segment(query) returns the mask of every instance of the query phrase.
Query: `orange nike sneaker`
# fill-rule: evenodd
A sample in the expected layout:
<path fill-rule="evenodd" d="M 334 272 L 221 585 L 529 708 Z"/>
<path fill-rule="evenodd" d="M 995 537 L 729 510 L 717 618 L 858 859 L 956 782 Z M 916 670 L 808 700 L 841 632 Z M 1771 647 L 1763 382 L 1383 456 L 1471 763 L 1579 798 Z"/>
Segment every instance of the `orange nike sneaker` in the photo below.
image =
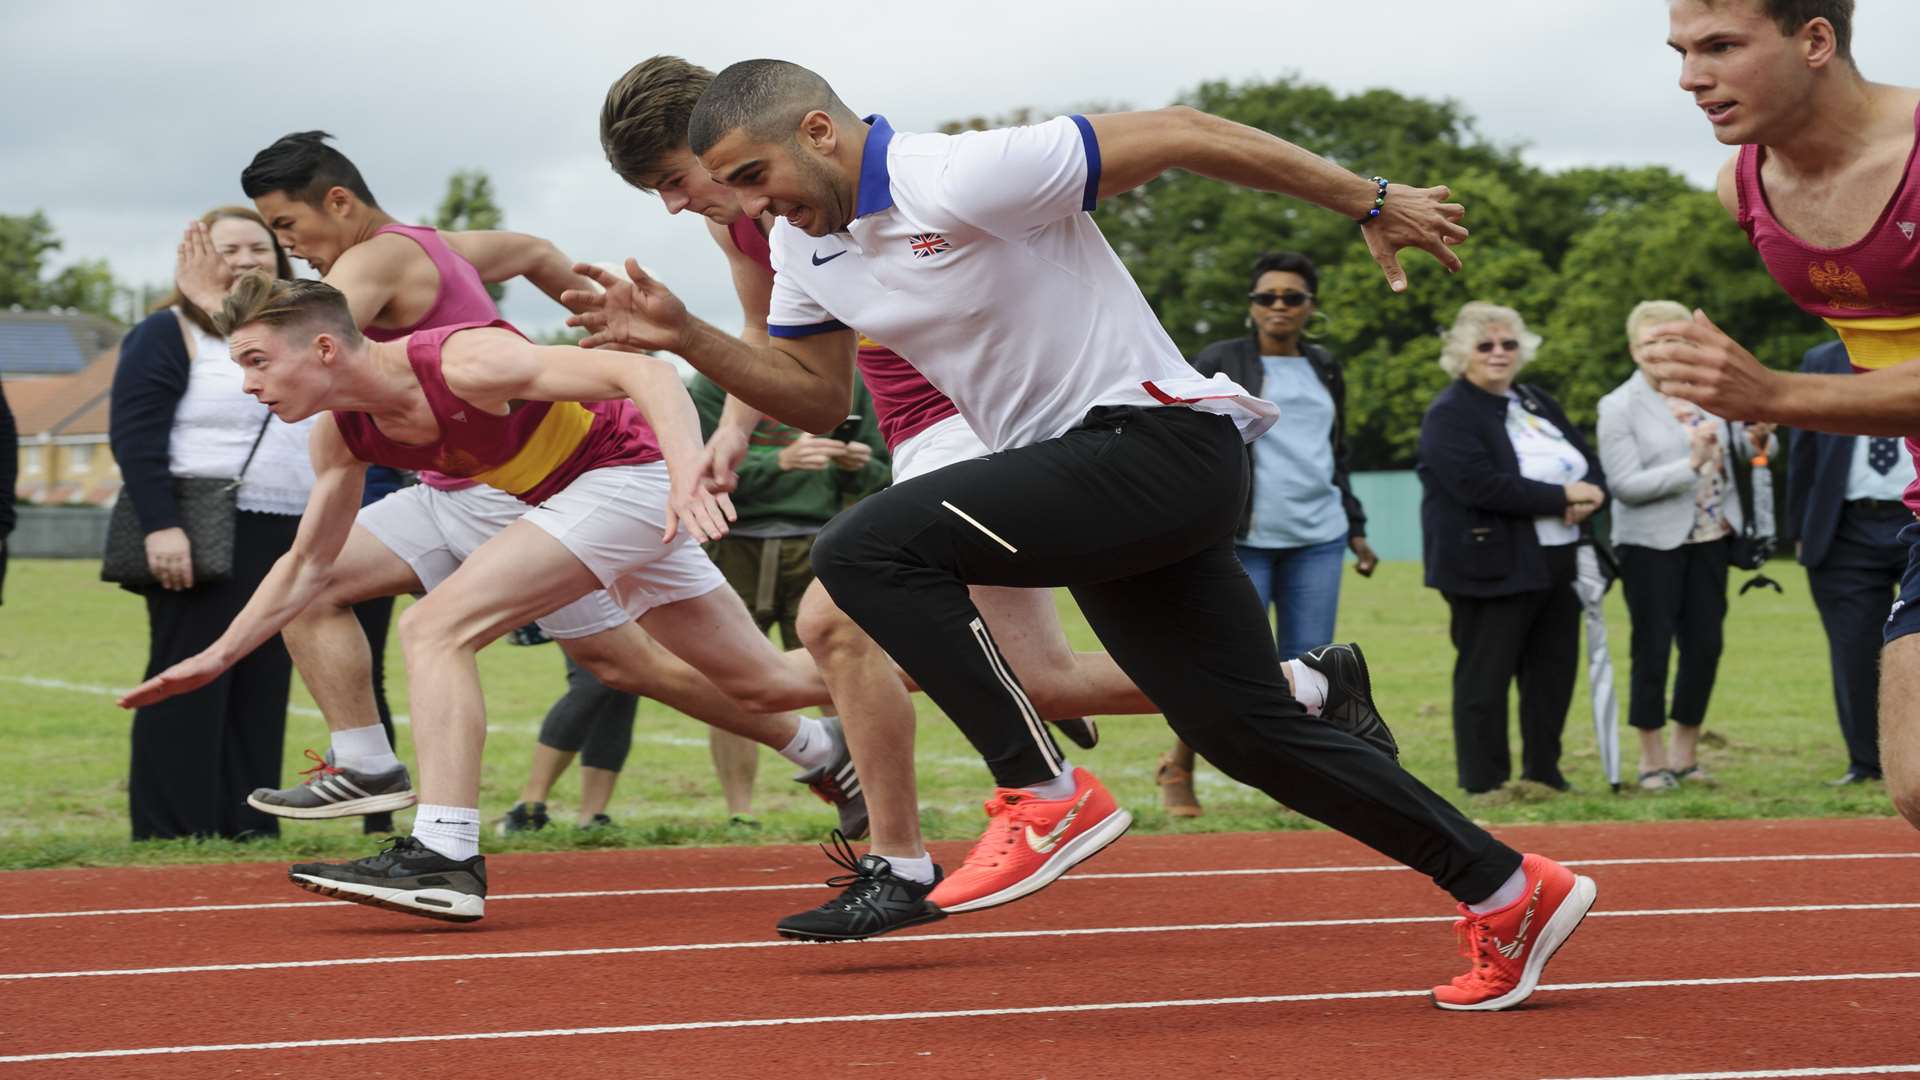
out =
<path fill-rule="evenodd" d="M 1028 790 L 999 788 L 984 805 L 990 820 L 986 831 L 957 870 L 936 887 L 927 899 L 948 914 L 980 910 L 1016 900 L 1043 888 L 1123 835 L 1133 822 L 1130 813 L 1118 808 L 1105 786 L 1087 770 L 1077 767 L 1072 774 L 1076 785 L 1073 795 L 1055 800 L 1040 799 Z"/>
<path fill-rule="evenodd" d="M 1543 856 L 1526 854 L 1521 865 L 1527 881 L 1527 893 L 1511 906 L 1477 916 L 1463 903 L 1455 928 L 1462 954 L 1472 963 L 1469 971 L 1430 991 L 1433 1003 L 1444 1010 L 1495 1011 L 1521 1004 L 1534 992 L 1546 963 L 1571 936 L 1590 910 L 1596 895 L 1596 883 Z"/>

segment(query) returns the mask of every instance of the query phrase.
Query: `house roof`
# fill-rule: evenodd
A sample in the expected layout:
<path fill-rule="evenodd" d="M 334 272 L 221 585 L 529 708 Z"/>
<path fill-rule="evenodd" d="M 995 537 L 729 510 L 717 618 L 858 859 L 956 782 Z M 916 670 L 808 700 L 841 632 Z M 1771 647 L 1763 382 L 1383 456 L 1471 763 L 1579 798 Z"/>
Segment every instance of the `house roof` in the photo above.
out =
<path fill-rule="evenodd" d="M 80 370 L 101 351 L 116 343 L 124 332 L 117 324 L 97 316 L 64 312 L 0 310 L 0 376 L 69 374 Z"/>
<path fill-rule="evenodd" d="M 108 404 L 119 352 L 117 346 L 103 350 L 82 369 L 71 374 L 40 378 L 6 380 L 4 390 L 15 417 L 19 435 L 22 439 L 39 436 L 106 434 L 108 430 Z"/>

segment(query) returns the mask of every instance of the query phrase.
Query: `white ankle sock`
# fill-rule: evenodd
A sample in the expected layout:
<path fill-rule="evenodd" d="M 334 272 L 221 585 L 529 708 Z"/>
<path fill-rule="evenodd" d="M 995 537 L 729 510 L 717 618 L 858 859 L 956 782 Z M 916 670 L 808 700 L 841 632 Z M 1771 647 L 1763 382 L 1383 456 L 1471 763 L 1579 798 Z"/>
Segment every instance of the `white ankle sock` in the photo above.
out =
<path fill-rule="evenodd" d="M 1066 798 L 1072 795 L 1076 789 L 1076 785 L 1073 774 L 1075 769 L 1070 762 L 1063 759 L 1059 775 L 1047 781 L 1027 786 L 1026 790 L 1032 792 L 1041 799 L 1054 800 Z"/>
<path fill-rule="evenodd" d="M 893 873 L 900 878 L 922 884 L 931 884 L 934 879 L 934 864 L 929 854 L 924 853 L 918 857 L 882 856 L 891 866 Z"/>
<path fill-rule="evenodd" d="M 1287 660 L 1287 666 L 1293 678 L 1293 689 L 1295 698 L 1300 701 L 1310 715 L 1319 716 L 1324 708 L 1329 687 L 1329 683 L 1325 675 L 1307 666 L 1297 659 Z"/>
<path fill-rule="evenodd" d="M 428 848 L 450 859 L 466 860 L 478 854 L 480 814 L 478 808 L 456 807 L 422 803 L 417 806 L 412 831 L 412 837 Z"/>
<path fill-rule="evenodd" d="M 806 770 L 820 768 L 830 763 L 834 748 L 832 741 L 820 718 L 799 716 L 796 734 L 789 743 L 778 751 L 785 759 Z"/>
<path fill-rule="evenodd" d="M 1516 869 L 1506 882 L 1490 896 L 1480 902 L 1468 905 L 1469 910 L 1476 914 L 1485 914 L 1510 906 L 1518 901 L 1526 894 L 1527 878 L 1523 867 Z"/>
<path fill-rule="evenodd" d="M 376 723 L 370 726 L 331 732 L 331 745 L 335 767 L 354 769 L 361 772 L 382 773 L 397 767 L 401 764 L 389 742 L 384 726 Z"/>

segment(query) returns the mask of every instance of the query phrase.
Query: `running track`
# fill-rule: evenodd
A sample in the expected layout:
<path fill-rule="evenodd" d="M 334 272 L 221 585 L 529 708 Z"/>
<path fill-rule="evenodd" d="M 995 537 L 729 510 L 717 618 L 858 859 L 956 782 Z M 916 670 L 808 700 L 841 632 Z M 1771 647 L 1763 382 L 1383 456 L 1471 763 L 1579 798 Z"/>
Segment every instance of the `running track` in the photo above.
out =
<path fill-rule="evenodd" d="M 0 1080 L 9 1077 L 855 1077 L 1295 1077 L 1492 1078 L 1881 1076 L 1920 1073 L 1920 837 L 1899 820 L 1532 827 L 1500 830 L 1509 843 L 1584 863 L 1601 888 L 1594 915 L 1548 971 L 1545 987 L 1525 1008 L 1501 1014 L 1444 1014 L 1426 1004 L 1424 988 L 1459 971 L 1444 896 L 1344 838 L 1327 832 L 1131 837 L 1037 897 L 859 945 L 799 945 L 770 935 L 777 917 L 820 900 L 826 863 L 809 849 L 781 847 L 511 855 L 496 858 L 487 920 L 458 927 L 317 899 L 288 886 L 280 864 L 0 874 Z M 936 856 L 957 861 L 963 845 L 942 845 Z"/>

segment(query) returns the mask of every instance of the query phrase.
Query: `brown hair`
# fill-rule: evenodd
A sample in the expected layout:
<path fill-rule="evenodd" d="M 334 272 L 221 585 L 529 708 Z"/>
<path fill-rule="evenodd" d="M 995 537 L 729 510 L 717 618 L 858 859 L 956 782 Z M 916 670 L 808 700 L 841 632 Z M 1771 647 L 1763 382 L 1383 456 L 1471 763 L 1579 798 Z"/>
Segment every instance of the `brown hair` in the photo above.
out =
<path fill-rule="evenodd" d="M 249 270 L 239 276 L 214 322 L 223 336 L 247 325 L 263 324 L 275 329 L 299 326 L 310 326 L 335 334 L 348 343 L 357 342 L 361 337 L 344 294 L 326 282 L 308 279 L 275 279 L 258 270 Z"/>
<path fill-rule="evenodd" d="M 200 217 L 201 224 L 209 226 L 222 219 L 237 219 L 250 221 L 260 226 L 268 235 L 274 251 L 276 277 L 291 280 L 293 274 L 289 258 L 264 218 L 252 208 L 233 205 L 216 207 Z M 211 316 L 185 297 L 176 285 L 167 296 L 150 307 L 150 313 L 176 306 L 186 318 L 207 333 L 220 336 Z"/>
<path fill-rule="evenodd" d="M 675 56 L 659 55 L 637 64 L 613 84 L 607 93 L 600 120 L 600 139 L 610 165 L 623 180 L 640 190 L 652 190 L 648 182 L 659 169 L 661 158 L 687 144 L 688 123 L 695 104 L 713 78 L 713 72 Z"/>
<path fill-rule="evenodd" d="M 1840 58 L 1852 63 L 1851 44 L 1855 0 L 1750 0 L 1758 11 L 1773 21 L 1784 36 L 1793 36 L 1814 19 L 1825 19 L 1833 28 L 1836 52 Z M 1726 0 L 1703 0 L 1708 7 L 1719 7 Z"/>

